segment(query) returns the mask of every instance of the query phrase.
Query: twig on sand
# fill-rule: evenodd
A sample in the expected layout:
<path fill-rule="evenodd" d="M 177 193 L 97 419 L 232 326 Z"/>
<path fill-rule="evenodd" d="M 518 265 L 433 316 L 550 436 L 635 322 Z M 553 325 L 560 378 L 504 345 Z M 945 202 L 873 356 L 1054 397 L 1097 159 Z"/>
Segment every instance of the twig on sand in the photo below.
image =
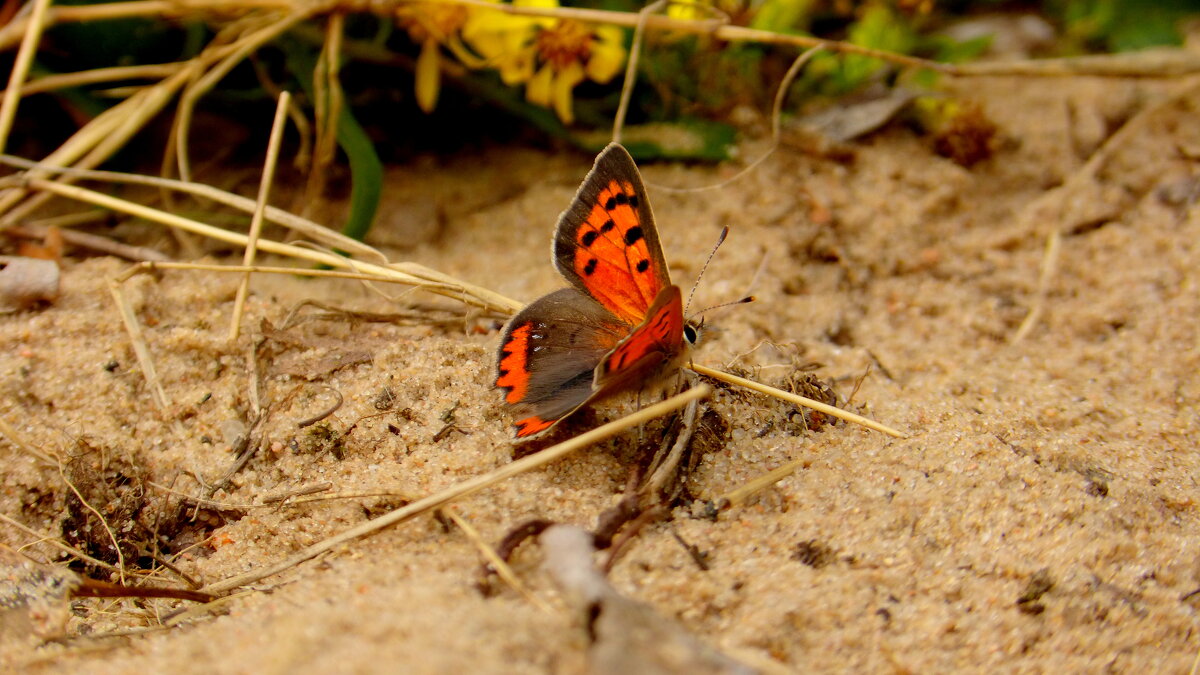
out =
<path fill-rule="evenodd" d="M 553 613 L 552 608 L 537 596 L 532 593 L 495 549 L 485 541 L 477 530 L 452 507 L 438 510 L 457 525 L 465 535 L 477 548 L 497 575 L 507 583 L 531 604 L 548 613 Z"/>

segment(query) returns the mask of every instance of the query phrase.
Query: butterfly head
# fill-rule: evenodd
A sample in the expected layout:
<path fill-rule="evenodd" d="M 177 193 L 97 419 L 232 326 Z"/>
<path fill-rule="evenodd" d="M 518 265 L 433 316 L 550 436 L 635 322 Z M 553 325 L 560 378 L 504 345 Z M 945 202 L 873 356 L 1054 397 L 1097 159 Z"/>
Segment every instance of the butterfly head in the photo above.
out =
<path fill-rule="evenodd" d="M 682 333 L 684 342 L 688 348 L 693 348 L 697 346 L 700 340 L 704 325 L 702 317 L 700 321 L 688 320 L 685 321 Z"/>
<path fill-rule="evenodd" d="M 723 303 L 705 308 L 693 314 L 684 320 L 683 337 L 684 341 L 689 348 L 694 347 L 698 344 L 702 335 L 705 330 L 705 319 L 703 315 L 708 312 L 713 310 L 735 305 L 750 303 L 756 300 L 754 296 L 748 296 L 735 301 Z"/>

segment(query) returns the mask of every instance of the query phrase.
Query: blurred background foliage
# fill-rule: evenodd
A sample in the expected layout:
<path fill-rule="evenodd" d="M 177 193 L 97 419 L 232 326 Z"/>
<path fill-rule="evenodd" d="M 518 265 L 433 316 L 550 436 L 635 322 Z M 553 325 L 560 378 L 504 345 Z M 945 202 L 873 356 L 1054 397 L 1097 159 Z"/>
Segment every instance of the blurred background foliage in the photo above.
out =
<path fill-rule="evenodd" d="M 428 138 L 470 128 L 525 127 L 579 144 L 588 132 L 610 126 L 616 108 L 632 30 L 563 18 L 511 16 L 476 5 L 448 4 L 432 1 L 401 4 L 393 16 L 353 14 L 347 16 L 341 77 L 349 108 L 371 129 L 389 119 Z M 996 17 L 1035 17 L 1046 36 L 1019 56 L 1046 57 L 1181 44 L 1188 19 L 1200 10 L 1200 0 L 1166 0 L 1150 3 L 1127 0 L 1045 0 L 1041 2 L 902 0 L 692 0 L 669 5 L 668 14 L 676 18 L 714 19 L 768 31 L 820 37 L 947 62 L 960 62 L 985 56 L 994 38 L 986 29 Z M 731 112 L 744 105 L 764 112 L 797 50 L 767 45 L 722 42 L 709 37 L 648 31 L 629 120 L 631 124 L 668 123 L 700 128 L 726 122 Z M 59 25 L 51 30 L 37 59 L 34 76 L 119 65 L 159 63 L 189 59 L 218 34 L 221 24 L 215 21 L 124 19 Z M 306 76 L 289 70 L 295 63 L 315 60 L 324 36 L 318 20 L 288 33 L 270 49 L 261 50 L 227 76 L 206 103 L 210 108 L 268 104 L 278 89 L 301 91 Z M 875 58 L 825 53 L 812 60 L 790 93 L 793 101 L 850 94 L 872 84 L 894 84 L 900 76 L 909 84 L 934 86 L 932 74 L 904 74 Z M 95 86 L 53 93 L 70 117 L 87 117 L 104 108 L 120 90 Z M 569 6 L 635 13 L 641 5 L 631 0 L 576 0 Z M 558 0 L 507 0 L 515 5 L 554 8 Z M 11 16 L 19 3 L 6 0 L 3 15 Z M 297 58 L 297 50 L 310 52 L 311 59 Z"/>
<path fill-rule="evenodd" d="M 565 15 L 517 16 L 491 8 L 502 4 L 554 11 L 560 0 L 485 0 L 468 5 L 427 0 L 371 7 L 373 14 L 348 6 L 341 25 L 342 48 L 335 89 L 342 103 L 335 129 L 359 215 L 346 227 L 359 236 L 369 225 L 378 202 L 383 163 L 428 151 L 444 152 L 488 143 L 553 139 L 592 151 L 610 139 L 632 40 L 631 28 L 583 22 Z M 1149 3 L 1126 0 L 690 0 L 669 5 L 667 15 L 679 19 L 716 20 L 766 31 L 844 41 L 867 47 L 951 63 L 983 58 L 1029 59 L 1181 45 L 1200 9 L 1200 0 L 1165 0 Z M 724 41 L 705 34 L 647 30 L 625 130 L 626 143 L 637 158 L 670 157 L 711 160 L 725 158 L 739 129 L 763 134 L 775 91 L 800 49 L 775 45 Z M 45 33 L 31 78 L 109 67 L 186 61 L 221 39 L 251 12 L 220 4 L 207 13 L 199 0 L 178 17 L 99 20 L 58 25 Z M 198 124 L 220 120 L 212 133 L 192 132 L 220 145 L 228 158 L 244 144 L 247 157 L 257 157 L 262 145 L 239 140 L 263 135 L 279 91 L 290 90 L 307 112 L 316 107 L 313 77 L 332 19 L 327 14 L 298 25 L 236 66 L 202 100 Z M 877 58 L 824 52 L 815 56 L 789 90 L 787 114 L 875 91 L 937 92 L 934 72 L 900 68 Z M 26 156 L 43 154 L 144 80 L 57 89 L 25 100 L 10 149 Z M 932 97 L 916 101 L 916 125 L 939 137 L 934 143 L 966 166 L 988 156 L 989 121 L 969 103 Z M 570 7 L 634 13 L 643 6 L 632 0 L 571 0 Z M 123 151 L 125 158 L 163 147 L 165 131 Z M 0 20 L 8 22 L 20 11 L 21 0 L 0 0 Z M 0 56 L 11 67 L 15 49 Z M 58 4 L 89 4 L 84 0 L 66 0 Z"/>

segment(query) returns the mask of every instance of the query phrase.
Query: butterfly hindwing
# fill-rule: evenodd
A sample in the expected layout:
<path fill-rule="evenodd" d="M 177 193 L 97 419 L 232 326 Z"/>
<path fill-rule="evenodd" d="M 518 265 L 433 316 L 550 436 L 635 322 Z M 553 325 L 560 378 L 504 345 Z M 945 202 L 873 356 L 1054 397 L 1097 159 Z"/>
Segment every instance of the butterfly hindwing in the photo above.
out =
<path fill-rule="evenodd" d="M 628 333 L 629 328 L 591 298 L 572 288 L 565 288 L 538 299 L 518 313 L 504 329 L 498 354 L 496 386 L 505 390 L 505 400 L 516 414 L 517 437 L 524 440 L 544 431 L 588 401 L 595 391 L 594 378 L 597 365 Z"/>
<path fill-rule="evenodd" d="M 640 324 L 661 292 L 671 283 L 643 182 L 631 157 L 623 147 L 614 143 L 602 151 L 569 208 L 560 216 L 554 241 L 554 258 L 557 269 L 573 286 L 593 299 L 630 327 Z"/>
<path fill-rule="evenodd" d="M 602 357 L 595 370 L 595 385 L 597 389 L 616 388 L 631 380 L 643 378 L 649 373 L 674 360 L 684 349 L 683 336 L 684 321 L 680 288 L 672 285 L 665 288 L 656 299 L 645 320 L 611 350 Z"/>

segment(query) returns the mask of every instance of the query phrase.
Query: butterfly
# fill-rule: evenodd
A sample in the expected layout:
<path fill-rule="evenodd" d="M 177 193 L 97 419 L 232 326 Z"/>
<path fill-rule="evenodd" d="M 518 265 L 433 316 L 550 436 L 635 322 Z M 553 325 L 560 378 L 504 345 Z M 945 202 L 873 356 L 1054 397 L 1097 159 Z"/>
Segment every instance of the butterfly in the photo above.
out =
<path fill-rule="evenodd" d="M 497 356 L 496 387 L 504 391 L 504 400 L 514 414 L 518 442 L 542 435 L 584 405 L 617 391 L 637 387 L 678 370 L 699 338 L 699 327 L 684 319 L 680 288 L 672 284 L 642 178 L 632 158 L 623 146 L 612 142 L 598 156 L 567 210 L 560 215 L 555 231 L 552 255 L 555 267 L 570 286 L 540 297 L 516 314 L 504 328 Z"/>

